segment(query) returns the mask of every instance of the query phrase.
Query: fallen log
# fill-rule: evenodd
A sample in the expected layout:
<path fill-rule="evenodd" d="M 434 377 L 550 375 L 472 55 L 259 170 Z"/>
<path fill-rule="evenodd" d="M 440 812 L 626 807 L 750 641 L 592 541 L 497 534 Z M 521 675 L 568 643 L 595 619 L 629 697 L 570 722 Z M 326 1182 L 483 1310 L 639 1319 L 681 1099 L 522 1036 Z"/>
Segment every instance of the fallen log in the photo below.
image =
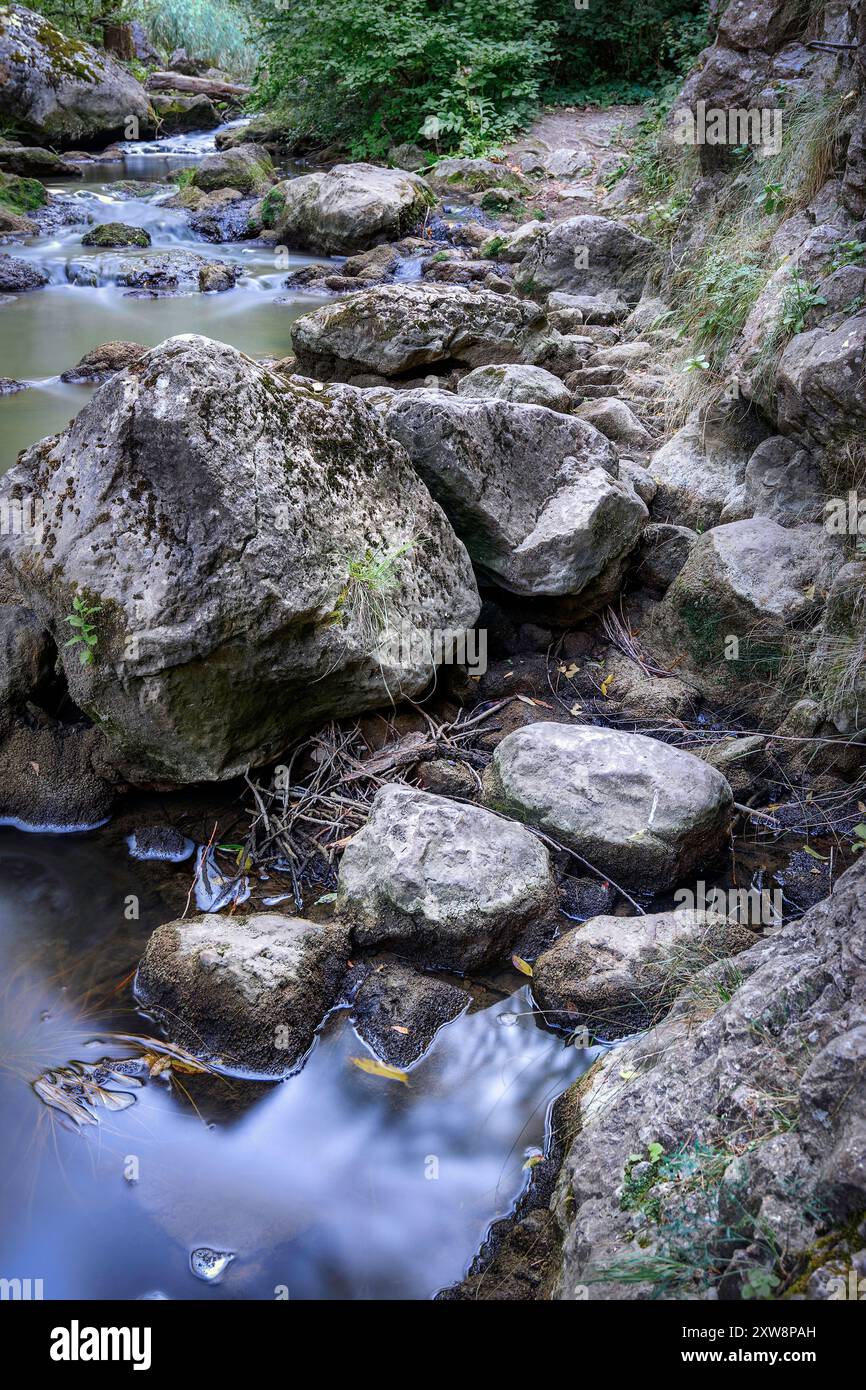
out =
<path fill-rule="evenodd" d="M 153 91 L 174 90 L 196 94 L 201 94 L 214 98 L 244 97 L 250 94 L 251 88 L 247 85 L 229 82 L 203 77 L 194 77 L 172 72 L 153 72 L 146 81 L 147 89 Z"/>

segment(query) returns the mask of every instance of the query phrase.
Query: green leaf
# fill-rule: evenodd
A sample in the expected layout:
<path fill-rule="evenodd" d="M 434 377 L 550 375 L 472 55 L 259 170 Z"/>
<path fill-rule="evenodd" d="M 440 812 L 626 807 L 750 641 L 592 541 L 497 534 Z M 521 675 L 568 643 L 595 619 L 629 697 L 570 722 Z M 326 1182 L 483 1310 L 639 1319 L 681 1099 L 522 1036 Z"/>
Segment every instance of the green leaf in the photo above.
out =
<path fill-rule="evenodd" d="M 665 1151 L 663 1146 L 659 1142 L 655 1141 L 648 1145 L 647 1150 L 649 1156 L 650 1162 L 657 1163 L 663 1155 Z"/>

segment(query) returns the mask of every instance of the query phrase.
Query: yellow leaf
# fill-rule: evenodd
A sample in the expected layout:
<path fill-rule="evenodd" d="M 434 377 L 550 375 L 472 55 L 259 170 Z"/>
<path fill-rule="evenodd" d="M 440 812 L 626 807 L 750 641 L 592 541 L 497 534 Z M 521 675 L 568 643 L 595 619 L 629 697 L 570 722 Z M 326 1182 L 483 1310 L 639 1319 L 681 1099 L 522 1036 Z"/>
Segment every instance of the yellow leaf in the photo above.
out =
<path fill-rule="evenodd" d="M 354 1056 L 349 1059 L 352 1064 L 368 1074 L 398 1081 L 408 1086 L 409 1082 L 407 1074 L 401 1070 L 372 1058 Z"/>
<path fill-rule="evenodd" d="M 511 959 L 512 963 L 517 970 L 527 976 L 533 976 L 533 969 L 531 965 L 517 955 L 513 955 Z"/>
<path fill-rule="evenodd" d="M 531 1169 L 543 1161 L 543 1154 L 533 1154 L 527 1159 L 523 1165 L 523 1169 Z"/>
<path fill-rule="evenodd" d="M 408 1035 L 410 1031 L 408 1027 L 403 1026 L 399 1025 L 392 1025 L 390 1030 L 399 1034 L 404 1035 Z"/>
<path fill-rule="evenodd" d="M 603 680 L 600 688 L 603 696 L 607 697 L 610 688 L 614 681 L 614 677 L 612 674 L 608 674 Z"/>

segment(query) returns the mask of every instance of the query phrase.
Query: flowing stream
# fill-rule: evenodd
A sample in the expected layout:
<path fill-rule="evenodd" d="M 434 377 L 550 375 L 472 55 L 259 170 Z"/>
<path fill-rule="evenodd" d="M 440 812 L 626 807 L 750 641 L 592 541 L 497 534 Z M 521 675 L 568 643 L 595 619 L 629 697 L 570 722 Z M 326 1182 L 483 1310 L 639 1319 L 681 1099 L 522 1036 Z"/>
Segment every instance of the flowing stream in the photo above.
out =
<path fill-rule="evenodd" d="M 594 1058 L 537 1026 L 528 993 L 514 971 L 503 989 L 484 990 L 469 1010 L 442 1029 L 425 1057 L 411 1069 L 408 1085 L 365 1073 L 350 1058 L 370 1055 L 344 1009 L 332 1013 L 301 1072 L 282 1084 L 266 1085 L 210 1076 L 136 1078 L 112 1088 L 118 1105 L 81 1129 L 39 1099 L 32 1084 L 49 1069 L 130 1054 L 107 1034 L 154 1034 L 131 1000 L 130 978 L 151 929 L 171 915 L 144 866 L 130 859 L 122 832 L 111 826 L 93 833 L 50 835 L 0 828 L 0 1231 L 0 1276 L 41 1281 L 45 1298 L 427 1298 L 462 1276 L 492 1220 L 508 1212 L 530 1177 L 526 1162 L 544 1146 L 551 1102 Z M 80 244 L 85 225 L 71 225 L 9 249 L 44 266 L 52 283 L 0 304 L 0 375 L 29 383 L 29 389 L 0 399 L 0 472 L 12 464 L 19 450 L 65 426 L 93 392 L 58 380 L 86 351 L 112 338 L 155 344 L 175 333 L 198 332 L 227 341 L 254 356 L 289 353 L 291 321 L 318 299 L 300 294 L 275 305 L 285 275 L 269 247 L 201 242 L 148 185 L 213 150 L 213 135 L 194 135 L 128 148 L 121 162 L 88 165 L 82 181 L 50 185 L 100 222 L 116 220 L 147 228 L 155 249 L 183 247 L 242 266 L 241 283 L 226 293 L 139 299 L 112 285 L 70 285 L 66 267 L 89 253 Z M 204 1248 L 233 1257 L 218 1281 L 207 1283 L 193 1271 L 193 1253 Z M 141 180 L 143 196 L 121 196 L 114 185 L 120 180 Z M 190 863 L 160 869 L 190 881 Z M 130 894 L 139 904 L 139 917 L 126 920 Z"/>

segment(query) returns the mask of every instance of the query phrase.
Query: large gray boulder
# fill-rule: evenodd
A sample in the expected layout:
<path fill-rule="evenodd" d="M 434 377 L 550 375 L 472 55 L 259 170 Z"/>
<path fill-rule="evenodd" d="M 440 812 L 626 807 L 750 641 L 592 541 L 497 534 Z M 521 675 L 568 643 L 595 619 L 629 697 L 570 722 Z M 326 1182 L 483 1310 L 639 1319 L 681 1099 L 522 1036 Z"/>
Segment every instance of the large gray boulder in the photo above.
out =
<path fill-rule="evenodd" d="M 555 291 L 591 296 L 616 295 L 632 307 L 638 303 L 651 264 L 656 254 L 652 243 L 631 231 L 625 224 L 595 215 L 583 215 L 561 221 L 543 229 L 541 235 L 534 239 L 515 273 L 515 284 L 519 289 L 537 296 Z"/>
<path fill-rule="evenodd" d="M 506 957 L 528 926 L 551 913 L 555 899 L 555 884 L 548 852 L 538 839 L 521 826 L 493 815 L 490 811 L 392 783 L 377 792 L 368 822 L 346 847 L 339 871 L 337 910 L 351 925 L 358 946 L 388 946 L 424 964 L 466 972 Z"/>
<path fill-rule="evenodd" d="M 119 756 L 134 768 L 179 782 L 230 777 L 279 753 L 296 733 L 316 722 L 421 692 L 431 677 L 430 644 L 412 642 L 396 657 L 386 639 L 388 623 L 422 633 L 473 626 L 480 604 L 468 557 L 445 517 L 359 391 L 278 377 L 226 344 L 189 334 L 168 340 L 104 384 L 64 433 L 33 446 L 3 480 L 0 501 L 18 493 L 43 499 L 43 532 L 3 536 L 0 549 L 26 601 L 61 646 L 76 596 L 97 609 L 92 663 L 81 665 L 77 649 L 62 651 L 72 697 L 102 727 Z M 378 556 L 376 582 L 365 578 L 364 562 Z"/>
<path fill-rule="evenodd" d="M 545 321 L 537 307 L 510 295 L 455 286 L 393 284 L 373 287 L 324 306 L 295 320 L 290 331 L 300 370 L 309 375 L 331 380 L 372 372 L 391 378 L 440 363 L 458 363 L 469 367 L 520 360 L 529 335 Z"/>
<path fill-rule="evenodd" d="M 39 139 L 56 148 L 68 148 L 91 144 L 102 144 L 137 133 L 128 127 L 132 119 L 145 128 L 153 126 L 153 114 L 145 88 L 118 62 L 85 43 L 62 34 L 48 19 L 17 4 L 0 7 L 0 69 L 4 73 L 0 90 L 0 114 L 17 132 Z"/>
<path fill-rule="evenodd" d="M 404 448 L 435 498 L 440 502 L 477 565 L 501 586 L 519 594 L 572 600 L 575 611 L 594 607 L 617 590 L 627 556 L 646 522 L 648 511 L 631 486 L 619 480 L 616 448 L 589 423 L 536 405 L 463 397 L 436 390 L 394 392 L 384 407 L 388 429 Z"/>
<path fill-rule="evenodd" d="M 820 328 L 796 336 L 785 349 L 776 373 L 777 413 L 780 428 L 786 433 L 798 434 L 823 445 L 848 437 L 853 429 L 862 431 L 866 423 L 866 396 L 863 389 L 864 370 L 866 366 L 866 313 L 861 312 L 829 332 Z"/>
<path fill-rule="evenodd" d="M 0 727 L 5 726 L 9 718 L 49 676 L 53 668 L 54 654 L 53 644 L 41 624 L 31 612 L 15 603 L 0 604 Z"/>
<path fill-rule="evenodd" d="M 844 558 L 840 544 L 820 526 L 806 524 L 787 528 L 767 517 L 760 516 L 714 527 L 701 536 L 655 612 L 644 636 L 655 656 L 689 677 L 707 697 L 738 703 L 756 683 L 762 685 L 761 713 L 768 717 L 799 699 L 804 671 L 787 683 L 779 680 L 790 655 L 789 643 L 818 618 L 834 577 Z"/>
<path fill-rule="evenodd" d="M 162 924 L 151 936 L 135 977 L 135 997 L 164 1023 L 172 1040 L 202 1058 L 246 1075 L 283 1076 L 295 1071 L 313 1042 L 317 1028 L 340 995 L 349 960 L 349 934 L 339 926 L 326 926 L 278 913 L 258 913 L 242 918 L 212 913 Z"/>
<path fill-rule="evenodd" d="M 551 835 L 622 886 L 656 892 L 686 880 L 691 873 L 718 854 L 727 833 L 733 794 L 721 773 L 683 750 L 642 735 L 584 725 L 549 723 L 532 723 L 508 735 L 500 742 L 485 776 L 485 797 L 490 805 Z"/>
<path fill-rule="evenodd" d="M 773 436 L 760 444 L 750 459 L 745 470 L 743 506 L 748 516 L 766 515 L 784 526 L 793 526 L 803 522 L 815 522 L 821 519 L 825 493 L 818 465 L 814 457 L 794 441 L 780 436 Z"/>
<path fill-rule="evenodd" d="M 435 200 L 430 188 L 419 175 L 402 170 L 359 163 L 337 165 L 328 171 L 302 175 L 279 184 L 269 198 L 277 212 L 274 225 L 278 240 L 293 249 L 303 249 L 330 254 L 350 255 L 387 241 L 396 240 L 415 229 Z"/>
<path fill-rule="evenodd" d="M 734 490 L 744 482 L 747 464 L 768 430 L 756 419 L 741 413 L 735 418 L 728 414 L 692 419 L 676 432 L 650 459 L 648 468 L 658 485 L 653 511 L 656 518 L 693 528 L 705 529 L 716 524 L 728 499 Z"/>
<path fill-rule="evenodd" d="M 711 963 L 756 944 L 756 933 L 722 916 L 683 907 L 672 911 L 633 916 L 597 916 L 563 934 L 534 964 L 532 993 L 543 1013 L 545 1023 L 573 1028 L 585 1024 L 597 1038 L 611 1039 L 639 1031 L 657 1023 L 683 985 L 683 973 L 696 973 Z"/>

